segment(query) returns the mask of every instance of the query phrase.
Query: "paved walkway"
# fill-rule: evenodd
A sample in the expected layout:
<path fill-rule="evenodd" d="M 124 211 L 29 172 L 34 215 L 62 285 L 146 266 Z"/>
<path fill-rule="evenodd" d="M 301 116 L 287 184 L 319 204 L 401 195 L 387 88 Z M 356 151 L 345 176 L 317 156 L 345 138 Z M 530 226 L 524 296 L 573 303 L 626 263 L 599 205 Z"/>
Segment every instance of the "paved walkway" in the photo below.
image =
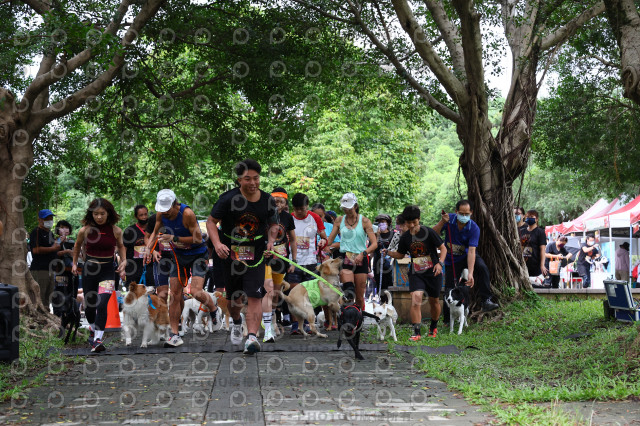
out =
<path fill-rule="evenodd" d="M 0 405 L 0 424 L 54 424 L 58 423 L 97 424 L 295 424 L 405 425 L 427 422 L 462 425 L 487 423 L 490 417 L 448 390 L 444 383 L 426 377 L 412 365 L 410 356 L 406 353 L 395 356 L 387 354 L 385 345 L 363 345 L 365 361 L 355 361 L 351 347 L 336 350 L 337 332 L 330 333 L 329 339 L 304 339 L 300 336 L 287 336 L 272 344 L 262 344 L 264 351 L 254 356 L 246 356 L 228 343 L 228 333 L 221 331 L 206 339 L 189 336 L 183 346 L 174 351 L 158 347 L 146 350 L 122 348 L 118 333 L 109 335 L 107 352 L 89 356 L 85 364 L 77 365 L 62 373 L 49 375 L 44 384 L 14 397 L 11 401 Z M 60 371 L 60 366 L 51 365 L 52 374 Z"/>

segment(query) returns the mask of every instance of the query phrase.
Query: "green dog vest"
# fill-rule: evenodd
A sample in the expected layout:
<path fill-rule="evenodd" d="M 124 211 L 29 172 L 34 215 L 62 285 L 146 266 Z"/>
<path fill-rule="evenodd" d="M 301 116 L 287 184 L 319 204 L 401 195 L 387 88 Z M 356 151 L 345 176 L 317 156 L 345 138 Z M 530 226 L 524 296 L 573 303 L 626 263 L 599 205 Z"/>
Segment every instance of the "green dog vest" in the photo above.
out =
<path fill-rule="evenodd" d="M 304 286 L 308 293 L 310 302 L 314 308 L 326 305 L 326 303 L 322 300 L 319 285 L 318 286 L 319 279 L 314 279 L 316 280 L 307 281 L 300 284 Z"/>

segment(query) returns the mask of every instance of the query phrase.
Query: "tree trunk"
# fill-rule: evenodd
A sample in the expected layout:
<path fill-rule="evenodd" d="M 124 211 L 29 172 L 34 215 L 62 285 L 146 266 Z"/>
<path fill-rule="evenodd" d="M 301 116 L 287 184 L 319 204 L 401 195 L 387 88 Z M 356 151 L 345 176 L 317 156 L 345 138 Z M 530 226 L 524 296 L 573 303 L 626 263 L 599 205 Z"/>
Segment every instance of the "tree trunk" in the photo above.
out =
<path fill-rule="evenodd" d="M 22 198 L 22 184 L 33 162 L 32 139 L 22 123 L 16 123 L 16 114 L 13 94 L 0 87 L 0 220 L 4 225 L 4 232 L 0 239 L 0 282 L 17 286 L 20 293 L 20 309 L 27 328 L 49 329 L 58 327 L 59 319 L 49 313 L 41 302 L 39 286 L 28 271 L 26 260 L 27 252 L 26 240 L 28 233 L 24 226 L 23 211 L 29 201 Z"/>
<path fill-rule="evenodd" d="M 492 126 L 484 102 L 475 102 L 473 97 L 469 105 L 461 109 L 462 123 L 456 129 L 464 148 L 460 163 L 468 188 L 468 196 L 474 205 L 473 218 L 482 230 L 478 253 L 485 261 L 491 273 L 492 289 L 499 298 L 507 298 L 515 293 L 507 288 L 513 288 L 517 294 L 524 290 L 531 290 L 527 269 L 522 256 L 522 251 L 513 212 L 514 205 L 513 182 L 526 169 L 529 155 L 530 133 L 535 115 L 537 89 L 535 75 L 529 66 L 514 70 L 512 87 L 505 103 L 501 127 L 496 137 L 491 134 Z"/>
<path fill-rule="evenodd" d="M 619 46 L 621 58 L 621 76 L 624 87 L 624 96 L 630 99 L 635 103 L 640 105 L 640 16 L 636 7 L 634 0 L 605 0 L 606 11 L 609 22 L 615 35 Z"/>

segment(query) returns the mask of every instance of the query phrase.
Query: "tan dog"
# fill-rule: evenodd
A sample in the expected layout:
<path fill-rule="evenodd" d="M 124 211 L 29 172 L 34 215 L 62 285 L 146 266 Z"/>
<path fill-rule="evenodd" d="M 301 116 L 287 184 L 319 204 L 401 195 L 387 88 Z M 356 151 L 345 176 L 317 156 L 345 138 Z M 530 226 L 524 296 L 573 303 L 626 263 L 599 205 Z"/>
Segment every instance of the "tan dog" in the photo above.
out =
<path fill-rule="evenodd" d="M 169 319 L 168 307 L 157 295 L 147 294 L 146 286 L 134 283 L 131 283 L 124 301 L 123 311 L 124 321 L 123 332 L 126 345 L 130 346 L 132 342 L 132 331 L 137 329 L 143 326 L 143 334 L 141 347 L 147 347 L 148 343 L 157 344 L 162 336 L 168 339 Z"/>
<path fill-rule="evenodd" d="M 282 284 L 282 289 L 278 291 L 283 300 L 287 302 L 290 312 L 299 319 L 308 321 L 312 334 L 326 338 L 327 334 L 322 334 L 317 330 L 314 309 L 316 306 L 325 305 L 329 306 L 330 312 L 336 313 L 340 311 L 340 304 L 341 298 L 339 294 L 330 288 L 327 284 L 320 280 L 314 280 L 299 284 L 291 290 L 288 296 L 281 291 L 285 291 L 291 287 L 285 280 Z M 331 283 L 335 288 L 339 288 L 339 276 L 342 260 L 339 258 L 335 259 L 329 259 L 324 262 L 318 267 L 321 277 Z M 317 286 L 318 300 L 312 301 L 309 292 L 312 291 L 310 286 Z M 300 329 L 305 337 L 308 335 L 301 325 Z"/>

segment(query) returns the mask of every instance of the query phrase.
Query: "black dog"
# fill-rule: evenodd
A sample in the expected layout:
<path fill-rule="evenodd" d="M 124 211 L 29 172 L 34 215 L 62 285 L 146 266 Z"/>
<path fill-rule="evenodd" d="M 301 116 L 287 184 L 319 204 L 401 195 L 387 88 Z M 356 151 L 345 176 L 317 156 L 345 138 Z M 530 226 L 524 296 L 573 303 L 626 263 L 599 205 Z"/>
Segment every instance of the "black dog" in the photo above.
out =
<path fill-rule="evenodd" d="M 363 317 L 366 316 L 375 319 L 378 323 L 380 319 L 374 315 L 362 310 L 354 303 L 355 295 L 355 287 L 353 282 L 343 284 L 344 297 L 345 303 L 341 308 L 337 318 L 338 322 L 339 336 L 336 347 L 340 348 L 342 343 L 342 338 L 345 337 L 355 352 L 355 358 L 359 360 L 365 360 L 359 350 L 359 343 L 360 335 L 363 324 Z"/>
<path fill-rule="evenodd" d="M 52 304 L 57 307 L 59 307 L 59 315 L 61 319 L 61 327 L 59 337 L 60 338 L 67 332 L 63 343 L 68 344 L 70 339 L 75 341 L 76 334 L 81 322 L 81 318 L 79 304 L 75 298 L 70 294 L 65 294 L 61 292 L 54 292 L 52 300 Z"/>

